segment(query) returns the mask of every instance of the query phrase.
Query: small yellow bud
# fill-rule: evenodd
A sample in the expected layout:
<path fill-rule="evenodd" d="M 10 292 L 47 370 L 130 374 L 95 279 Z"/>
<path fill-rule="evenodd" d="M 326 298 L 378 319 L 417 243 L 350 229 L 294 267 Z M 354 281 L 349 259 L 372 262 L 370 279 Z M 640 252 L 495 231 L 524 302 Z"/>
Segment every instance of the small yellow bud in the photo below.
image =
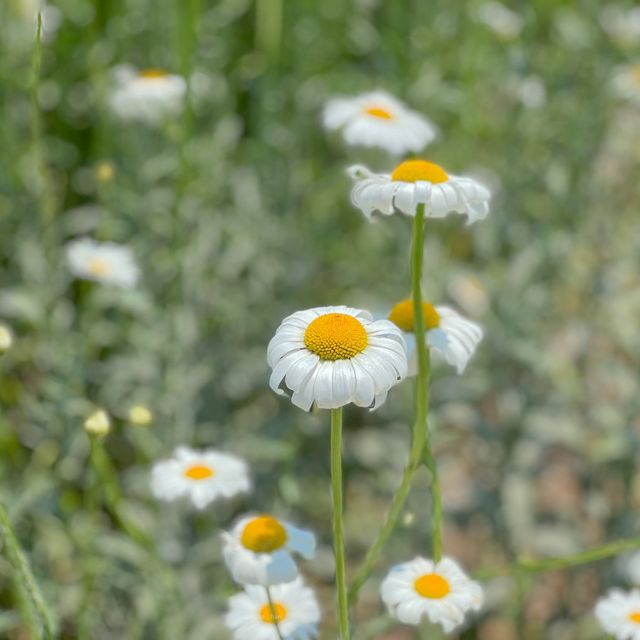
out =
<path fill-rule="evenodd" d="M 153 415 L 150 409 L 143 405 L 135 405 L 130 408 L 129 413 L 129 420 L 133 425 L 140 426 L 149 426 L 153 421 Z"/>
<path fill-rule="evenodd" d="M 6 324 L 0 323 L 0 354 L 5 352 L 12 346 L 13 342 L 13 334 L 11 330 Z"/>
<path fill-rule="evenodd" d="M 114 178 L 115 174 L 115 170 L 114 166 L 111 162 L 107 161 L 102 161 L 96 165 L 95 171 L 97 179 L 101 183 L 105 183 L 110 182 Z"/>
<path fill-rule="evenodd" d="M 98 409 L 88 416 L 84 423 L 85 431 L 90 434 L 98 436 L 105 436 L 111 431 L 111 422 L 107 413 L 103 409 Z"/>

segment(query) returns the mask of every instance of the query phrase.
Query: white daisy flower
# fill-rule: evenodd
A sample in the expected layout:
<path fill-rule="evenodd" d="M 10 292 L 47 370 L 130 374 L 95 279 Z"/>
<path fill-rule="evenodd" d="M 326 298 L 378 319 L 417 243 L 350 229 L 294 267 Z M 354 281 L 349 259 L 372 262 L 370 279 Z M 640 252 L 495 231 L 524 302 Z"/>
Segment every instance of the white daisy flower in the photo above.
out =
<path fill-rule="evenodd" d="M 14 340 L 12 331 L 10 327 L 4 323 L 0 323 L 0 355 L 12 347 Z"/>
<path fill-rule="evenodd" d="M 443 356 L 448 363 L 456 368 L 458 374 L 462 374 L 483 336 L 483 330 L 479 325 L 465 318 L 456 311 L 446 306 L 435 306 L 423 300 L 423 314 L 427 344 L 434 350 Z M 388 319 L 404 332 L 409 354 L 409 375 L 415 375 L 417 371 L 417 361 L 416 344 L 414 332 L 414 308 L 412 299 L 405 299 L 394 306 L 389 314 Z"/>
<path fill-rule="evenodd" d="M 352 166 L 348 171 L 355 182 L 351 195 L 352 203 L 362 211 L 368 220 L 372 221 L 372 212 L 377 211 L 385 215 L 391 215 L 398 211 L 414 217 L 419 204 L 425 204 L 425 217 L 442 218 L 451 213 L 459 213 L 467 216 L 469 224 L 486 217 L 489 211 L 490 191 L 472 178 L 449 175 L 438 165 L 422 160 L 415 159 L 403 162 L 395 168 L 391 174 L 375 174 L 360 165 Z"/>
<path fill-rule="evenodd" d="M 156 498 L 167 501 L 172 501 L 183 496 L 187 496 L 197 509 L 203 509 L 218 498 L 228 498 L 250 490 L 251 486 L 247 464 L 237 457 L 211 449 L 197 450 L 182 446 L 176 449 L 172 458 L 158 462 L 153 466 L 151 474 L 151 489 Z"/>
<path fill-rule="evenodd" d="M 442 625 L 447 634 L 463 622 L 465 615 L 468 611 L 481 609 L 483 601 L 483 594 L 480 585 L 470 579 L 452 559 L 444 558 L 438 563 L 419 557 L 412 561 L 393 567 L 381 585 L 381 596 L 391 615 L 404 624 L 418 625 L 425 616 L 433 623 Z"/>
<path fill-rule="evenodd" d="M 627 592 L 617 589 L 613 589 L 604 597 L 599 600 L 595 608 L 595 614 L 602 627 L 607 633 L 612 635 L 618 640 L 640 640 L 640 590 L 635 589 Z"/>
<path fill-rule="evenodd" d="M 110 105 L 115 114 L 123 120 L 140 121 L 150 125 L 160 124 L 164 121 L 179 114 L 182 110 L 187 86 L 184 78 L 159 69 L 148 69 L 139 71 L 127 65 L 115 68 L 115 85 L 110 98 Z"/>
<path fill-rule="evenodd" d="M 133 288 L 137 283 L 139 276 L 139 270 L 130 251 L 127 247 L 112 243 L 100 243 L 88 238 L 71 241 L 66 248 L 67 261 L 71 271 L 77 277 L 123 288 Z"/>
<path fill-rule="evenodd" d="M 640 5 L 629 9 L 615 5 L 607 5 L 600 14 L 600 23 L 605 31 L 611 39 L 623 46 L 630 47 L 640 43 Z"/>
<path fill-rule="evenodd" d="M 433 124 L 420 114 L 410 110 L 398 100 L 384 91 L 375 91 L 355 97 L 338 97 L 328 100 L 323 113 L 323 125 L 330 130 L 341 130 L 346 143 L 354 146 L 379 147 L 395 155 L 401 155 L 408 152 L 419 152 L 435 139 L 437 132 Z"/>
<path fill-rule="evenodd" d="M 231 629 L 234 640 L 279 640 L 276 624 L 285 640 L 311 640 L 319 635 L 318 625 L 321 619 L 320 608 L 312 590 L 299 578 L 290 583 L 275 586 L 270 589 L 272 601 L 270 604 L 265 587 L 252 585 L 246 586 L 244 592 L 231 597 L 229 601 L 229 610 L 225 619 L 226 626 Z"/>
<path fill-rule="evenodd" d="M 343 306 L 315 308 L 294 313 L 283 320 L 268 346 L 268 364 L 273 369 L 270 379 L 271 389 L 284 395 L 281 385 L 292 392 L 291 401 L 298 407 L 308 411 L 314 404 L 321 409 L 335 409 L 351 403 L 364 407 L 376 407 L 383 403 L 390 388 L 405 377 L 407 370 L 406 345 L 399 329 L 387 320 L 374 320 L 369 312 Z"/>
<path fill-rule="evenodd" d="M 230 533 L 223 532 L 223 557 L 235 581 L 242 584 L 271 585 L 294 581 L 298 574 L 298 570 L 291 554 L 295 551 L 310 560 L 315 554 L 316 541 L 313 533 L 295 527 L 270 515 L 263 514 L 246 516 L 239 520 Z"/>
<path fill-rule="evenodd" d="M 482 4 L 478 11 L 478 19 L 487 26 L 497 35 L 502 38 L 509 40 L 517 38 L 520 34 L 524 26 L 524 20 L 520 15 L 499 2 L 492 1 Z"/>
<path fill-rule="evenodd" d="M 613 84 L 615 91 L 620 98 L 631 101 L 636 104 L 640 105 L 640 63 L 619 67 L 613 78 Z"/>

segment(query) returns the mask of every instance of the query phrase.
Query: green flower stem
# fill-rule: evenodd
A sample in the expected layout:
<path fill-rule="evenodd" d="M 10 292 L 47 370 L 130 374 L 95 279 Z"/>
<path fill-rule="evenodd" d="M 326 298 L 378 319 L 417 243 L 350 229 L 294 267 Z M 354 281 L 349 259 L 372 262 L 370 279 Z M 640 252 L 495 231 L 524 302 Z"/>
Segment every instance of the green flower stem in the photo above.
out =
<path fill-rule="evenodd" d="M 424 457 L 426 465 L 431 475 L 431 490 L 433 510 L 432 523 L 432 532 L 433 558 L 436 563 L 442 558 L 442 503 L 436 462 L 432 453 L 430 439 L 428 431 L 428 415 L 430 394 L 429 390 L 430 378 L 430 356 L 426 338 L 421 282 L 423 265 L 424 247 L 425 204 L 419 204 L 416 211 L 413 229 L 412 262 L 412 293 L 414 316 L 414 333 L 415 337 L 418 363 L 415 404 L 416 418 L 414 436 L 414 441 L 419 438 L 424 444 Z"/>
<path fill-rule="evenodd" d="M 523 557 L 513 564 L 494 569 L 480 570 L 475 575 L 478 579 L 485 580 L 497 577 L 517 574 L 522 572 L 531 573 L 536 573 L 573 567 L 582 565 L 612 557 L 626 552 L 640 549 L 640 536 L 608 543 L 573 555 L 536 560 L 531 558 Z"/>
<path fill-rule="evenodd" d="M 2 535 L 4 551 L 15 572 L 15 576 L 21 588 L 28 598 L 31 605 L 37 614 L 42 628 L 42 637 L 49 640 L 54 638 L 54 626 L 50 613 L 34 577 L 28 562 L 20 547 L 12 527 L 5 506 L 0 503 L 0 531 Z"/>
<path fill-rule="evenodd" d="M 331 481 L 333 504 L 333 530 L 335 550 L 336 574 L 336 584 L 340 640 L 350 640 L 346 571 L 343 512 L 343 488 L 342 465 L 342 408 L 331 409 Z"/>
<path fill-rule="evenodd" d="M 276 631 L 279 640 L 284 640 L 279 624 L 276 610 L 269 587 L 265 587 L 269 606 L 271 613 L 272 618 Z"/>
<path fill-rule="evenodd" d="M 424 205 L 419 205 L 414 218 L 411 259 L 412 295 L 414 310 L 414 328 L 418 360 L 418 373 L 414 390 L 415 404 L 415 419 L 412 431 L 412 441 L 409 459 L 404 471 L 401 483 L 393 498 L 387 517 L 361 565 L 356 572 L 349 591 L 349 602 L 354 603 L 362 586 L 370 576 L 383 548 L 396 528 L 411 488 L 414 477 L 424 458 L 432 477 L 432 490 L 434 515 L 433 526 L 434 559 L 441 557 L 441 531 L 442 509 L 436 464 L 431 453 L 427 436 L 428 430 L 427 423 L 429 400 L 430 359 L 425 337 L 425 326 L 422 299 L 421 281 L 424 251 Z"/>
<path fill-rule="evenodd" d="M 283 0 L 257 0 L 256 5 L 255 40 L 256 49 L 264 53 L 271 63 L 275 63 L 278 59 L 281 45 L 283 22 Z"/>

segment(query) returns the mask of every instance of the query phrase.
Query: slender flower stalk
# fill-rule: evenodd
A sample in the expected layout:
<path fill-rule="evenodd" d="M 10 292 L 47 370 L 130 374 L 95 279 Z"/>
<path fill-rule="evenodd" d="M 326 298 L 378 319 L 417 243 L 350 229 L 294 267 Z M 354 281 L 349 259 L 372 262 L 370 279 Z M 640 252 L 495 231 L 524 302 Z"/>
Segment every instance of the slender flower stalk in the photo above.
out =
<path fill-rule="evenodd" d="M 342 408 L 331 409 L 331 477 L 333 504 L 333 526 L 336 566 L 336 584 L 340 640 L 350 640 L 346 571 L 343 512 L 343 488 L 342 465 Z"/>
<path fill-rule="evenodd" d="M 479 579 L 490 579 L 495 577 L 511 575 L 522 573 L 535 573 L 563 569 L 582 565 L 612 557 L 627 552 L 640 549 L 640 537 L 634 537 L 604 544 L 600 546 L 568 556 L 541 559 L 539 560 L 523 557 L 514 563 L 495 569 L 480 570 L 474 575 Z"/>
<path fill-rule="evenodd" d="M 279 624 L 278 616 L 276 608 L 272 597 L 270 588 L 267 585 L 265 588 L 268 602 L 271 613 L 272 620 L 279 640 L 284 640 Z"/>
<path fill-rule="evenodd" d="M 54 625 L 50 613 L 24 554 L 20 547 L 16 536 L 13 530 L 4 505 L 0 503 L 0 531 L 3 542 L 4 551 L 15 572 L 15 577 L 21 588 L 28 598 L 31 605 L 37 614 L 42 628 L 42 635 L 45 640 L 54 639 Z"/>
<path fill-rule="evenodd" d="M 370 575 L 381 552 L 397 525 L 411 488 L 414 477 L 423 460 L 431 473 L 432 481 L 431 489 L 433 504 L 433 557 L 436 562 L 440 560 L 442 553 L 442 504 L 436 465 L 429 444 L 427 423 L 429 399 L 430 357 L 425 338 L 425 324 L 422 300 L 421 280 L 424 250 L 424 204 L 419 204 L 413 224 L 413 230 L 411 260 L 412 298 L 414 310 L 414 328 L 416 339 L 418 363 L 418 373 L 415 386 L 415 420 L 413 425 L 411 451 L 400 486 L 395 494 L 386 520 L 356 573 L 349 590 L 349 601 L 354 603 L 361 588 Z"/>

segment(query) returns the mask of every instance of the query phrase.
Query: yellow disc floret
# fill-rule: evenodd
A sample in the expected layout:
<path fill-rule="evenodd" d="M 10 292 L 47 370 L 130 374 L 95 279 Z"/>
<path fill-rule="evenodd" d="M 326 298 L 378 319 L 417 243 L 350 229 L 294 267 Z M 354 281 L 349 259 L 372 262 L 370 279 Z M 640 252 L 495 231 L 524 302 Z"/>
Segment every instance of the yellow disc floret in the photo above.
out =
<path fill-rule="evenodd" d="M 380 119 L 386 120 L 390 120 L 394 118 L 393 114 L 389 111 L 381 107 L 372 106 L 365 108 L 364 113 L 370 116 Z"/>
<path fill-rule="evenodd" d="M 392 309 L 388 317 L 388 319 L 404 332 L 414 332 L 414 306 L 412 300 L 406 299 L 396 304 Z M 440 315 L 434 306 L 428 302 L 423 302 L 422 304 L 424 321 L 426 330 L 430 330 L 440 326 Z"/>
<path fill-rule="evenodd" d="M 629 614 L 628 619 L 632 622 L 638 624 L 640 624 L 640 611 L 636 611 Z"/>
<path fill-rule="evenodd" d="M 88 266 L 88 270 L 93 276 L 99 277 L 107 275 L 110 269 L 110 265 L 104 258 L 94 257 L 89 260 Z"/>
<path fill-rule="evenodd" d="M 399 182 L 414 183 L 420 181 L 429 182 L 436 184 L 446 182 L 449 178 L 448 174 L 438 165 L 433 163 L 422 160 L 407 160 L 396 167 L 391 174 L 391 180 Z"/>
<path fill-rule="evenodd" d="M 139 71 L 139 77 L 146 79 L 159 79 L 164 78 L 168 75 L 166 71 L 156 68 L 150 68 Z"/>
<path fill-rule="evenodd" d="M 414 587 L 416 592 L 422 597 L 430 599 L 439 599 L 443 598 L 450 593 L 451 589 L 448 581 L 440 575 L 433 573 L 429 574 L 426 574 L 415 580 Z"/>
<path fill-rule="evenodd" d="M 274 605 L 266 604 L 260 609 L 260 617 L 262 621 L 268 624 L 274 624 L 279 623 L 285 620 L 287 616 L 287 609 L 281 604 L 276 602 L 272 604 Z"/>
<path fill-rule="evenodd" d="M 334 361 L 352 358 L 363 351 L 368 345 L 368 338 L 367 333 L 360 321 L 351 315 L 338 313 L 329 313 L 313 320 L 306 329 L 304 335 L 304 341 L 306 348 L 318 355 L 323 360 Z"/>
<path fill-rule="evenodd" d="M 244 547 L 256 553 L 271 553 L 283 547 L 287 540 L 287 533 L 283 525 L 276 519 L 268 515 L 262 515 L 253 519 L 245 526 L 241 536 L 241 541 Z"/>
<path fill-rule="evenodd" d="M 215 474 L 214 470 L 208 466 L 203 464 L 195 464 L 184 471 L 184 476 L 192 480 L 197 480 L 195 481 L 204 480 L 210 478 Z"/>

